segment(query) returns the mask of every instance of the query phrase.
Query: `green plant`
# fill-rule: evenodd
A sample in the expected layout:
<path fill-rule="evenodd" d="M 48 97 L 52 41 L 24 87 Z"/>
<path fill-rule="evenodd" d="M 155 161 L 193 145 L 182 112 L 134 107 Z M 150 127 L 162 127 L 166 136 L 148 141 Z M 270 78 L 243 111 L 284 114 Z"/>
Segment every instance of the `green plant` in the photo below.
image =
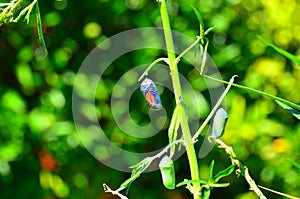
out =
<path fill-rule="evenodd" d="M 12 87 L 3 83 L 1 77 L 1 110 L 1 126 L 1 156 L 5 161 L 1 160 L 1 174 L 4 181 L 1 192 L 1 197 L 6 198 L 8 193 L 16 189 L 15 193 L 21 193 L 23 198 L 33 198 L 24 195 L 22 190 L 29 190 L 27 186 L 35 186 L 36 193 L 41 197 L 55 197 L 51 195 L 51 191 L 44 188 L 48 186 L 53 189 L 66 184 L 70 193 L 69 197 L 73 198 L 83 196 L 88 197 L 93 193 L 98 192 L 97 188 L 92 189 L 91 185 L 99 182 L 99 177 L 109 169 L 99 169 L 98 163 L 89 156 L 85 154 L 86 150 L 77 148 L 75 153 L 70 149 L 77 146 L 76 135 L 72 135 L 72 119 L 65 116 L 64 112 L 71 112 L 71 110 L 64 107 L 63 111 L 59 111 L 56 106 L 51 105 L 52 101 L 56 101 L 55 93 L 58 93 L 58 98 L 65 100 L 68 106 L 70 101 L 66 94 L 71 86 L 75 72 L 74 66 L 81 61 L 81 55 L 88 51 L 82 46 L 86 46 L 85 39 L 76 36 L 82 34 L 81 26 L 77 26 L 71 31 L 67 31 L 61 26 L 56 26 L 57 34 L 51 36 L 60 44 L 55 44 L 54 39 L 51 42 L 51 47 L 56 55 L 64 55 L 72 58 L 68 64 L 65 69 L 60 68 L 54 65 L 57 63 L 53 57 L 49 57 L 49 61 L 45 63 L 37 61 L 31 61 L 30 55 L 25 64 L 13 55 L 6 58 L 7 60 L 11 59 L 11 65 L 5 64 L 5 68 L 11 68 L 12 73 L 16 75 L 13 70 L 16 68 L 17 73 L 32 76 L 35 82 L 32 89 L 36 90 L 35 95 L 28 97 L 28 93 L 24 95 L 20 87 L 20 83 L 16 81 Z M 249 182 L 252 189 L 258 192 L 257 188 L 266 189 L 261 186 L 256 186 L 249 174 L 249 170 L 239 161 L 237 156 L 231 147 L 217 139 L 211 139 L 212 142 L 216 142 L 229 156 L 233 163 L 224 170 L 217 172 L 214 165 L 221 162 L 216 158 L 210 165 L 206 177 L 198 179 L 187 179 L 177 184 L 178 187 L 186 186 L 193 193 L 195 186 L 199 184 L 202 194 L 202 198 L 208 198 L 211 192 L 219 187 L 225 187 L 229 184 L 220 182 L 221 177 L 228 175 L 234 170 L 238 171 L 238 174 Z M 179 105 L 175 107 L 168 131 L 169 137 L 169 143 L 162 152 L 153 157 L 149 157 L 132 167 L 133 171 L 132 176 L 121 185 L 120 189 L 113 191 L 107 185 L 103 185 L 107 191 L 118 195 L 122 198 L 127 198 L 120 193 L 123 189 L 128 189 L 133 181 L 138 178 L 153 161 L 162 159 L 167 153 L 171 158 L 178 146 L 185 147 L 185 141 L 179 138 L 177 134 L 181 124 L 182 115 L 185 108 L 182 104 L 185 99 L 180 99 Z M 13 0 L 8 3 L 0 3 L 1 26 L 10 23 L 14 23 L 24 19 L 28 22 L 30 16 L 36 15 L 38 36 L 43 47 L 45 48 L 45 44 L 42 38 L 42 25 L 39 12 L 38 1 L 29 1 Z M 179 63 L 181 58 L 186 52 L 196 48 L 201 51 L 202 56 L 201 71 L 198 79 L 205 78 L 229 84 L 230 83 L 203 74 L 206 52 L 210 41 L 205 37 L 212 28 L 205 31 L 203 20 L 196 8 L 193 8 L 199 21 L 200 27 L 199 35 L 194 43 L 179 55 L 175 57 L 175 62 Z M 43 185 L 43 180 L 35 182 L 37 174 L 40 170 L 38 163 L 33 158 L 35 152 L 30 150 L 35 150 L 39 147 L 47 148 L 53 153 L 59 166 L 59 170 L 52 173 L 41 171 L 40 178 L 46 180 L 49 185 Z M 285 96 L 280 94 L 271 95 L 259 89 L 255 89 L 238 84 L 231 83 L 230 85 L 247 92 L 252 92 L 275 100 L 279 105 L 299 119 L 299 105 L 275 96 Z M 75 9 L 71 12 L 72 8 L 60 13 L 63 19 L 69 20 L 71 14 L 75 19 L 86 18 L 90 20 L 103 19 L 99 12 L 103 7 L 99 7 L 94 3 L 88 2 L 85 8 L 91 8 L 91 9 L 81 9 L 80 13 Z M 121 6 L 124 1 L 115 0 L 107 6 L 106 1 L 98 1 L 108 9 L 111 13 L 117 14 L 124 12 L 125 8 Z M 201 133 L 208 123 L 217 114 L 212 111 L 202 124 L 198 131 L 198 136 L 192 137 L 192 144 L 195 145 L 201 144 L 198 139 Z M 145 74 L 159 62 L 164 62 L 169 65 L 169 58 L 158 58 L 146 69 Z M 287 56 L 287 53 L 269 42 L 264 42 L 283 55 L 297 61 L 291 54 Z M 21 186 L 11 186 L 12 180 L 12 175 L 4 176 L 3 172 L 22 173 L 14 178 L 14 183 L 18 182 Z M 22 48 L 31 49 L 27 42 L 15 46 L 15 52 L 21 51 Z M 52 4 L 52 0 L 47 2 L 40 2 L 48 5 L 45 13 L 53 11 Z M 125 12 L 121 15 L 127 18 L 134 17 L 137 12 L 130 11 L 131 15 Z M 111 20 L 112 29 L 120 25 L 118 20 Z M 62 195 L 56 193 L 56 197 L 67 197 L 69 193 L 64 191 Z M 1 39 L 1 45 L 8 35 L 11 31 L 7 31 Z M 170 172 L 170 179 L 171 189 L 173 186 L 173 172 Z M 13 52 L 3 44 L 3 50 L 8 51 L 5 55 Z M 108 36 L 109 34 L 104 24 L 101 24 L 103 29 L 107 32 L 101 36 Z M 36 174 L 28 173 L 32 178 L 26 176 L 29 167 Z M 76 1 L 68 4 L 70 6 L 81 6 Z M 11 134 L 12 140 L 6 141 L 6 134 Z M 154 12 L 148 13 L 144 12 L 141 16 L 150 15 L 154 16 Z M 52 183 L 53 178 L 59 181 L 64 183 Z M 59 134 L 53 135 L 55 131 L 63 132 L 64 135 Z M 96 180 L 89 178 L 89 173 L 92 173 Z M 141 25 L 146 25 L 146 20 L 140 20 Z M 292 161 L 293 165 L 298 168 L 300 164 Z M 91 7 L 96 7 L 97 12 L 93 13 Z M 109 89 L 103 89 L 105 94 L 109 93 Z M 252 10 L 253 18 L 258 16 Z M 198 162 L 198 167 L 204 164 L 204 162 Z M 87 172 L 85 163 L 91 169 Z M 61 150 L 69 152 L 62 155 Z M 58 122 L 66 118 L 67 122 Z M 9 158 L 12 164 L 5 162 Z M 220 103 L 225 96 L 226 92 L 220 100 Z M 63 32 L 73 32 L 68 35 Z M 217 106 L 212 110 L 219 110 Z M 42 82 L 44 78 L 48 82 Z M 117 175 L 113 179 L 120 178 Z M 7 87 L 12 90 L 6 91 Z M 209 13 L 216 15 L 213 11 Z M 111 119 L 108 117 L 102 117 L 106 119 Z M 39 86 L 44 83 L 46 86 Z M 79 53 L 78 49 L 83 49 Z M 101 111 L 104 106 L 100 106 Z M 7 125 L 7 129 L 2 127 Z M 259 192 L 259 197 L 263 197 Z M 131 2 L 135 1 L 126 1 L 126 3 Z M 41 67 L 36 68 L 37 64 Z M 291 125 L 287 122 L 286 126 Z M 125 25 L 124 28 L 130 28 Z M 224 34 L 230 34 L 225 31 Z M 46 135 L 39 137 L 37 135 Z M 18 30 L 13 27 L 14 31 Z M 37 101 L 41 101 L 40 105 Z M 38 146 L 34 145 L 38 142 Z M 288 197 L 286 194 L 282 196 Z"/>
<path fill-rule="evenodd" d="M 215 188 L 229 186 L 229 183 L 219 183 L 219 180 L 229 175 L 235 170 L 238 176 L 243 176 L 248 183 L 250 187 L 260 199 L 267 199 L 258 187 L 268 190 L 269 189 L 257 185 L 250 175 L 248 168 L 239 161 L 232 147 L 226 145 L 223 141 L 219 139 L 222 136 L 228 116 L 226 112 L 219 108 L 231 86 L 233 86 L 268 97 L 275 100 L 279 105 L 286 109 L 293 110 L 291 111 L 299 120 L 299 112 L 294 109 L 300 110 L 300 106 L 289 101 L 261 91 L 241 85 L 233 83 L 235 76 L 233 76 L 229 82 L 216 79 L 207 75 L 203 74 L 206 60 L 207 47 L 209 42 L 206 36 L 213 28 L 204 31 L 204 24 L 201 16 L 195 7 L 192 6 L 200 25 L 200 32 L 195 42 L 192 44 L 178 56 L 175 55 L 172 34 L 165 0 L 160 0 L 160 11 L 167 49 L 168 58 L 159 58 L 152 62 L 139 79 L 140 80 L 159 62 L 163 61 L 169 65 L 174 91 L 176 104 L 168 131 L 169 143 L 162 152 L 152 157 L 148 157 L 132 167 L 133 169 L 131 177 L 121 184 L 120 188 L 114 191 L 105 184 L 103 184 L 105 191 L 117 195 L 121 198 L 128 198 L 120 193 L 120 192 L 126 188 L 145 171 L 154 160 L 164 157 L 161 161 L 165 163 L 161 167 L 163 183 L 169 189 L 174 189 L 175 179 L 172 159 L 165 155 L 168 151 L 171 157 L 174 154 L 175 146 L 178 145 L 185 147 L 188 157 L 191 175 L 191 179 L 187 179 L 177 184 L 176 187 L 185 186 L 193 195 L 193 199 L 208 199 L 212 190 Z M 200 72 L 201 77 L 228 84 L 224 92 L 205 120 L 197 131 L 192 138 L 188 123 L 185 107 L 183 105 L 182 92 L 178 74 L 178 64 L 182 56 L 191 49 L 200 44 L 201 50 L 202 60 Z M 215 143 L 228 154 L 232 164 L 225 169 L 220 171 L 215 176 L 213 171 L 214 167 L 214 161 L 211 162 L 207 179 L 199 179 L 199 173 L 198 162 L 195 151 L 195 145 L 198 141 L 198 138 L 205 127 L 214 115 L 213 129 L 214 131 L 213 136 L 209 137 L 210 141 Z M 284 55 L 296 61 L 297 59 L 273 46 L 269 43 L 266 43 Z M 183 137 L 178 139 L 177 132 L 180 127 L 183 132 Z"/>
<path fill-rule="evenodd" d="M 16 23 L 17 22 L 24 16 L 24 21 L 25 19 L 27 24 L 28 24 L 30 19 L 31 13 L 34 12 L 36 19 L 36 20 L 38 35 L 40 42 L 46 54 L 47 54 L 47 48 L 44 39 L 42 28 L 41 16 L 38 3 L 38 0 L 33 0 L 30 4 L 25 7 L 23 5 L 25 2 L 25 0 L 11 0 L 11 2 L 7 3 L 0 3 L 0 27 L 4 24 L 12 23 Z M 21 11 L 19 10 L 23 7 L 24 7 Z M 35 10 L 33 12 L 33 10 L 35 6 Z"/>

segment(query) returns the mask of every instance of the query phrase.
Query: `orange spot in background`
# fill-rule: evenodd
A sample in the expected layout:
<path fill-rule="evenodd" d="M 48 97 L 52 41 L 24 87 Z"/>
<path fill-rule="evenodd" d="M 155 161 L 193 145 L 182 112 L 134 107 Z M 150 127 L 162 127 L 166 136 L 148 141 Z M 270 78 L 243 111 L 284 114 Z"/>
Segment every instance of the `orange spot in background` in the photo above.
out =
<path fill-rule="evenodd" d="M 44 150 L 42 150 L 38 152 L 38 155 L 41 167 L 45 170 L 52 171 L 54 170 L 57 164 L 57 162 L 55 158 L 53 157 L 51 153 Z"/>
<path fill-rule="evenodd" d="M 274 140 L 273 139 L 272 145 L 274 149 L 274 151 L 278 153 L 282 153 L 287 152 L 290 148 L 290 144 L 289 140 L 288 140 L 284 138 L 278 138 Z"/>

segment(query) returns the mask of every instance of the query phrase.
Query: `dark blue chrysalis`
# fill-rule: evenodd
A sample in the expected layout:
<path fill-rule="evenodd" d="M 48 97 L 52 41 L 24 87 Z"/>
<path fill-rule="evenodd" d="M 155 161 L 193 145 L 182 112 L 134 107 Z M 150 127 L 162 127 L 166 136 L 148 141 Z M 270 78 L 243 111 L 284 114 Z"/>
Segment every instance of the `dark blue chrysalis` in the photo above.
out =
<path fill-rule="evenodd" d="M 142 82 L 140 88 L 140 89 L 149 105 L 152 109 L 157 110 L 161 109 L 162 107 L 161 100 L 157 89 L 154 82 L 150 79 L 149 78 L 145 78 Z"/>

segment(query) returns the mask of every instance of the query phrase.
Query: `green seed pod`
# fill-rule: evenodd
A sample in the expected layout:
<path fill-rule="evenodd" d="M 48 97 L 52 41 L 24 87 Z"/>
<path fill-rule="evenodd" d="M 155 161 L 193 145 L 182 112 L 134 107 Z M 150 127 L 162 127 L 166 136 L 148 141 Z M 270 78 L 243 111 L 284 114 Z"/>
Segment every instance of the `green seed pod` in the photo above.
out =
<path fill-rule="evenodd" d="M 164 186 L 169 189 L 174 189 L 175 187 L 175 172 L 173 163 L 172 159 L 168 156 L 166 154 L 161 160 L 159 164 L 160 171 L 161 173 Z"/>
<path fill-rule="evenodd" d="M 212 137 L 216 138 L 220 138 L 223 135 L 226 123 L 228 119 L 228 114 L 223 108 L 219 108 L 215 114 L 213 121 L 212 128 Z"/>

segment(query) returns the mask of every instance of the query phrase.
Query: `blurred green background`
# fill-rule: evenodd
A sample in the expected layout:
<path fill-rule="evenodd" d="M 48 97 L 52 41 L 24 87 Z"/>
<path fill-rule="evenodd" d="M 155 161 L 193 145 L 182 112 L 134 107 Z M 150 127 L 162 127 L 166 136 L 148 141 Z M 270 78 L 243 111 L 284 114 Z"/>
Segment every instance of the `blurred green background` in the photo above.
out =
<path fill-rule="evenodd" d="M 117 171 L 98 162 L 82 145 L 74 125 L 72 115 L 72 87 L 76 73 L 84 59 L 97 44 L 107 38 L 123 31 L 138 27 L 161 26 L 158 3 L 153 0 L 88 0 L 84 1 L 47 0 L 39 2 L 42 18 L 44 35 L 49 54 L 47 58 L 41 57 L 34 15 L 29 24 L 21 22 L 0 26 L 0 170 L 0 198 L 41 198 L 45 199 L 64 198 L 117 198 L 103 192 L 102 186 L 104 182 L 116 189 L 130 174 Z M 280 47 L 296 55 L 300 55 L 300 2 L 296 0 L 211 0 L 189 1 L 181 0 L 173 1 L 169 0 L 170 21 L 173 29 L 195 38 L 199 29 L 197 20 L 189 5 L 191 3 L 202 13 L 206 28 L 215 26 L 215 30 L 208 35 L 210 42 L 208 50 L 226 81 L 235 73 L 239 76 L 237 82 L 286 99 L 298 104 L 300 103 L 299 81 L 300 77 L 300 67 L 291 62 L 257 39 L 256 35 L 264 36 Z M 226 99 L 226 107 L 230 116 L 223 141 L 233 146 L 239 159 L 249 167 L 251 174 L 258 184 L 283 192 L 300 197 L 300 170 L 291 163 L 296 162 L 300 163 L 300 123 L 291 115 L 280 107 L 272 100 L 232 87 Z M 110 96 L 115 83 L 122 74 L 137 64 L 150 62 L 160 55 L 145 51 L 124 56 L 111 66 L 103 83 L 99 97 L 99 121 L 104 129 L 117 129 L 110 112 Z M 187 190 L 180 188 L 173 191 L 166 190 L 162 185 L 159 171 L 144 174 L 132 184 L 128 198 L 173 198 L 178 199 L 191 197 Z M 120 130 L 108 131 L 107 135 L 119 145 L 136 152 L 157 149 L 167 143 L 167 122 L 164 128 L 159 135 L 159 139 L 139 140 L 130 138 Z M 232 184 L 227 188 L 214 189 L 211 198 L 251 199 L 256 197 L 242 178 L 238 178 L 233 174 L 225 179 Z M 216 148 L 207 156 L 199 161 L 201 177 L 206 179 L 210 160 L 215 159 L 216 169 L 223 169 L 230 163 L 224 152 Z M 194 68 L 180 69 L 195 89 L 202 93 L 209 100 L 206 89 L 198 85 L 201 80 Z M 178 182 L 189 177 L 189 169 L 186 156 L 182 156 L 175 164 Z M 138 117 L 146 118 L 148 108 L 141 95 L 138 100 L 144 105 Z M 173 100 L 172 95 L 164 92 L 161 97 L 164 105 Z M 282 198 L 271 193 L 264 192 L 268 198 Z M 132 109 L 140 108 L 139 102 L 130 105 Z M 88 87 L 88 80 L 81 85 Z"/>

